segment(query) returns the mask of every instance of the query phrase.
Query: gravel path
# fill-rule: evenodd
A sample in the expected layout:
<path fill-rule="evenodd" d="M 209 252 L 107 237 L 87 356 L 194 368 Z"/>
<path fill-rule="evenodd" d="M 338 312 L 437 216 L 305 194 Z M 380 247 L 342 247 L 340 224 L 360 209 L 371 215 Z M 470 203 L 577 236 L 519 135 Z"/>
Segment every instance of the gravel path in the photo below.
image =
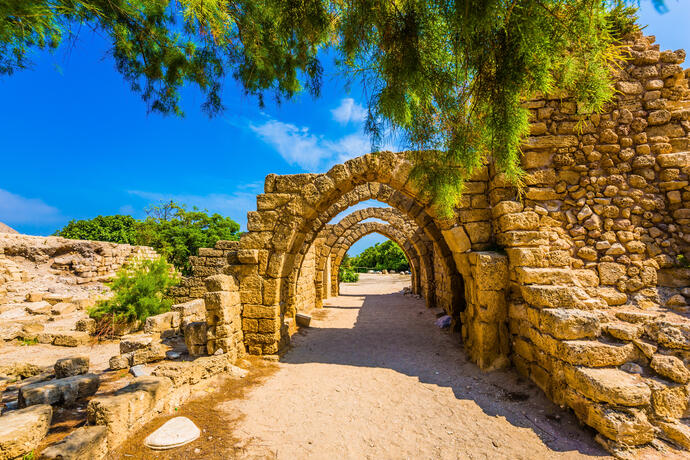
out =
<path fill-rule="evenodd" d="M 424 306 L 423 300 L 400 294 L 401 289 L 409 283 L 409 278 L 398 275 L 363 275 L 359 283 L 342 286 L 342 296 L 328 300 L 323 310 L 315 310 L 311 328 L 293 337 L 293 348 L 282 358 L 277 372 L 249 391 L 245 398 L 223 402 L 220 408 L 235 421 L 233 435 L 242 446 L 239 457 L 291 459 L 485 459 L 535 459 L 605 457 L 606 453 L 596 444 L 591 431 L 580 427 L 572 415 L 550 403 L 534 385 L 518 378 L 513 371 L 482 372 L 467 360 L 457 334 L 439 330 L 434 324 L 436 314 Z"/>

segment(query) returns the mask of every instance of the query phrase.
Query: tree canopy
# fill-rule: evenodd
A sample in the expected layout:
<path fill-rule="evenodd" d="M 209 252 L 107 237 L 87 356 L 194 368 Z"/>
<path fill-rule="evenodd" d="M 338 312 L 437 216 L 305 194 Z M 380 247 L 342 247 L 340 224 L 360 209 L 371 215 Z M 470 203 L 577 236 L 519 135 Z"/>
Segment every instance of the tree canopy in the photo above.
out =
<path fill-rule="evenodd" d="M 191 271 L 189 256 L 197 254 L 199 248 L 213 247 L 218 240 L 238 240 L 240 227 L 234 220 L 216 213 L 210 215 L 205 211 L 194 208 L 190 211 L 183 205 L 172 201 L 149 207 L 147 211 L 148 217 L 141 221 L 127 215 L 99 216 L 93 219 L 73 220 L 54 234 L 66 238 L 105 241 L 123 244 L 143 245 L 152 247 L 186 275 Z"/>
<path fill-rule="evenodd" d="M 365 249 L 362 253 L 356 256 L 343 259 L 342 265 L 355 268 L 364 268 L 378 270 L 387 270 L 402 271 L 409 270 L 409 264 L 401 248 L 394 242 L 389 239 L 382 243 L 376 243 L 375 245 Z"/>
<path fill-rule="evenodd" d="M 520 103 L 538 94 L 561 89 L 574 97 L 583 116 L 600 109 L 613 95 L 611 72 L 616 62 L 624 58 L 617 40 L 636 29 L 634 11 L 625 0 L 315 0 L 25 0 L 0 0 L 0 73 L 10 73 L 28 65 L 27 54 L 33 48 L 53 48 L 85 25 L 108 35 L 117 68 L 153 111 L 182 114 L 179 89 L 188 84 L 196 85 L 207 95 L 203 106 L 211 115 L 222 111 L 221 86 L 227 74 L 241 83 L 246 93 L 257 96 L 260 104 L 267 93 L 279 100 L 306 90 L 317 96 L 322 81 L 324 50 L 333 49 L 339 69 L 351 80 L 362 84 L 368 109 L 366 128 L 376 147 L 387 134 L 398 136 L 414 153 L 409 154 L 414 163 L 413 176 L 443 214 L 450 215 L 463 189 L 463 180 L 489 157 L 516 184 L 521 185 L 520 144 L 528 130 L 528 112 Z"/>

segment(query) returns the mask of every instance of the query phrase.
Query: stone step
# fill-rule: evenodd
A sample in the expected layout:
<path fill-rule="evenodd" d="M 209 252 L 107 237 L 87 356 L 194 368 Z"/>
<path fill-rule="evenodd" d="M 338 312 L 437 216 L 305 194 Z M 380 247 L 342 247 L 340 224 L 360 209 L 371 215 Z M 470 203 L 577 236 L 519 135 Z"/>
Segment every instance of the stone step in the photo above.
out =
<path fill-rule="evenodd" d="M 575 286 L 551 285 L 540 285 L 534 284 L 520 286 L 521 292 L 524 300 L 533 307 L 544 308 L 572 308 L 587 309 L 584 301 L 590 298 L 582 288 Z"/>
<path fill-rule="evenodd" d="M 20 407 L 25 407 L 40 404 L 63 404 L 67 405 L 72 404 L 78 399 L 93 395 L 97 392 L 100 384 L 99 377 L 94 374 L 84 374 L 60 379 L 56 379 L 27 385 L 20 388 L 18 401 Z"/>
<path fill-rule="evenodd" d="M 639 375 L 627 373 L 618 369 L 604 368 L 565 367 L 565 380 L 576 390 L 592 400 L 626 406 L 643 406 L 650 404 L 651 390 Z"/>
<path fill-rule="evenodd" d="M 39 460 L 62 460 L 66 459 L 75 460 L 102 460 L 107 454 L 107 430 L 105 426 L 85 426 L 79 428 L 60 441 L 47 447 L 40 455 Z"/>

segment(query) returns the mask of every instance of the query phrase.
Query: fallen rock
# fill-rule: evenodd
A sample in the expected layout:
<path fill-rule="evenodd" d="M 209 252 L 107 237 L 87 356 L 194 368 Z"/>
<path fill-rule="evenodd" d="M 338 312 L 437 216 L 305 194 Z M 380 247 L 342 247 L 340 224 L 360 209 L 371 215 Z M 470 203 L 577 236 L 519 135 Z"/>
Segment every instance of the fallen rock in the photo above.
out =
<path fill-rule="evenodd" d="M 311 319 L 311 316 L 306 314 L 301 313 L 297 313 L 295 316 L 295 321 L 298 326 L 303 327 L 309 327 Z"/>
<path fill-rule="evenodd" d="M 85 374 L 89 371 L 90 361 L 87 355 L 73 357 L 60 359 L 54 364 L 55 375 L 57 379 Z"/>
<path fill-rule="evenodd" d="M 54 305 L 53 305 L 50 311 L 51 314 L 57 316 L 61 315 L 65 315 L 76 311 L 77 307 L 74 303 L 68 302 L 60 302 Z"/>
<path fill-rule="evenodd" d="M 173 334 L 180 327 L 180 313 L 172 311 L 157 315 L 148 317 L 145 322 L 144 329 L 144 333 L 164 333 L 172 330 Z"/>
<path fill-rule="evenodd" d="M 105 426 L 85 426 L 79 428 L 60 441 L 47 447 L 41 454 L 38 460 L 102 460 L 107 454 L 107 430 Z"/>
<path fill-rule="evenodd" d="M 58 332 L 50 334 L 52 338 L 51 343 L 56 346 L 75 347 L 88 344 L 90 340 L 90 336 L 87 332 L 77 331 L 66 331 L 62 332 Z"/>
<path fill-rule="evenodd" d="M 120 353 L 123 354 L 129 353 L 140 349 L 144 349 L 150 346 L 153 341 L 153 337 L 150 335 L 140 335 L 134 335 L 126 336 L 122 337 L 119 345 Z"/>
<path fill-rule="evenodd" d="M 75 330 L 78 331 L 86 332 L 90 334 L 94 334 L 96 327 L 96 321 L 91 318 L 84 318 L 79 320 L 78 320 L 75 326 Z"/>
<path fill-rule="evenodd" d="M 169 392 L 171 388 L 170 380 L 166 378 L 146 376 L 136 378 L 134 382 L 112 394 L 94 397 L 87 406 L 87 421 L 93 425 L 105 425 L 108 432 L 108 448 L 112 450 L 126 439 L 130 430 L 147 422 L 163 410 L 164 406 L 164 398 Z"/>
<path fill-rule="evenodd" d="M 200 435 L 200 429 L 189 419 L 185 417 L 176 417 L 167 421 L 159 428 L 148 436 L 145 440 L 145 445 L 150 448 L 156 450 L 165 450 L 185 445 L 197 439 Z"/>
<path fill-rule="evenodd" d="M 94 374 L 85 374 L 59 379 L 51 380 L 44 382 L 38 382 L 20 387 L 18 400 L 20 408 L 39 404 L 60 404 L 69 405 L 74 403 L 78 399 L 96 394 L 100 384 L 99 377 Z"/>
<path fill-rule="evenodd" d="M 146 368 L 142 365 L 137 365 L 130 368 L 129 371 L 134 377 L 139 377 L 151 375 L 151 370 Z"/>
<path fill-rule="evenodd" d="M 0 460 L 20 458 L 26 454 L 34 450 L 47 433 L 52 419 L 52 407 L 49 405 L 38 405 L 14 411 L 0 417 Z"/>
<path fill-rule="evenodd" d="M 45 301 L 36 301 L 34 302 L 29 302 L 25 304 L 25 311 L 30 314 L 35 315 L 39 315 L 50 314 L 52 308 L 51 304 Z"/>

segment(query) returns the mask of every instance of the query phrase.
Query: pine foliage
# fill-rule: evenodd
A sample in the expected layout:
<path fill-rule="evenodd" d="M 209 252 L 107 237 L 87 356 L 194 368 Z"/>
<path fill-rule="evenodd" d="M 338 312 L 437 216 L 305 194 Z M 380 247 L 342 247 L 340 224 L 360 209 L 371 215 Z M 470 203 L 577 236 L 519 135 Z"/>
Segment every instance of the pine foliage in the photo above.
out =
<path fill-rule="evenodd" d="M 624 56 L 617 42 L 636 28 L 632 0 L 328 0 L 0 0 L 0 74 L 29 66 L 27 55 L 31 48 L 53 48 L 84 25 L 107 35 L 118 70 L 155 112 L 182 114 L 179 91 L 184 85 L 195 85 L 205 93 L 204 109 L 213 115 L 222 110 L 221 86 L 227 74 L 234 76 L 248 94 L 257 95 L 261 104 L 266 93 L 280 100 L 305 90 L 318 95 L 322 79 L 324 50 L 334 50 L 340 70 L 350 79 L 362 83 L 368 107 L 366 127 L 376 147 L 389 132 L 403 140 L 415 153 L 409 154 L 414 163 L 413 176 L 443 215 L 450 215 L 463 189 L 463 181 L 478 167 L 490 160 L 518 186 L 524 174 L 520 166 L 520 145 L 528 131 L 528 113 L 521 103 L 539 94 L 562 90 L 575 98 L 581 116 L 600 110 L 613 94 L 611 71 Z"/>

